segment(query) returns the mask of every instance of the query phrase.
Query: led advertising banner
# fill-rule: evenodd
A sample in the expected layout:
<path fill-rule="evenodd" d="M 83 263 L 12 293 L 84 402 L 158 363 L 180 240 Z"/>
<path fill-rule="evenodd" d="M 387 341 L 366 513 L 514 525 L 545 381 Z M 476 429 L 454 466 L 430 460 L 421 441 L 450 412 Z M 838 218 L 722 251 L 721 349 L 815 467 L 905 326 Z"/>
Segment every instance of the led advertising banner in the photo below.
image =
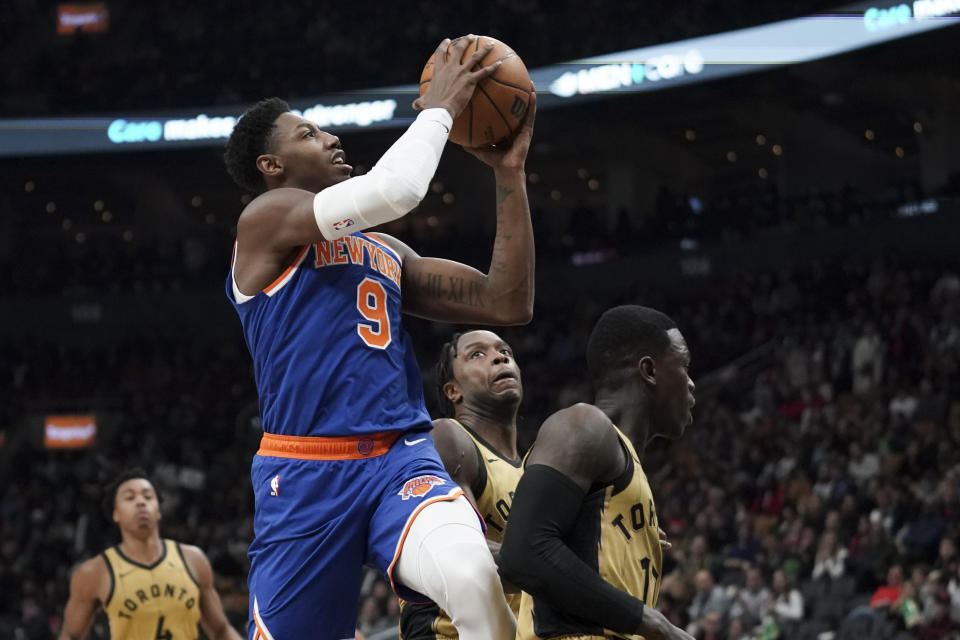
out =
<path fill-rule="evenodd" d="M 630 92 L 651 91 L 824 58 L 900 38 L 959 24 L 960 0 L 916 0 L 911 3 L 888 2 L 862 3 L 826 14 L 802 17 L 760 26 L 600 56 L 534 69 L 530 73 L 538 92 L 538 108 L 543 109 Z M 114 114 L 95 117 L 0 119 L 0 156 L 10 156 L 222 145 L 245 106 L 232 106 L 172 112 Z M 415 115 L 411 105 L 419 87 L 409 85 L 330 95 L 291 103 L 298 113 L 338 133 L 377 128 L 406 126 Z"/>
<path fill-rule="evenodd" d="M 91 446 L 96 439 L 97 425 L 95 417 L 91 415 L 48 415 L 44 422 L 44 439 L 45 447 L 49 449 L 68 449 L 85 448 Z"/>

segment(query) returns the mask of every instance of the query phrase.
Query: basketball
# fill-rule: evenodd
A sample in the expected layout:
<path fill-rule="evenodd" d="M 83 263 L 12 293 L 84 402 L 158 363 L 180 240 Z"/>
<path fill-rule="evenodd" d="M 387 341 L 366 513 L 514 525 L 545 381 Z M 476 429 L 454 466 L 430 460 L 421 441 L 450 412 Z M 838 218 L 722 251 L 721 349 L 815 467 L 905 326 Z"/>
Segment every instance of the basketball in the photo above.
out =
<path fill-rule="evenodd" d="M 493 42 L 494 46 L 481 62 L 481 66 L 486 66 L 500 60 L 502 64 L 494 73 L 478 83 L 470 101 L 464 109 L 454 120 L 448 139 L 465 147 L 476 147 L 494 145 L 506 140 L 518 129 L 526 114 L 533 86 L 527 68 L 519 56 L 505 43 L 486 36 L 477 36 L 475 41 L 463 52 L 463 61 L 489 42 Z M 419 92 L 421 96 L 425 93 L 433 77 L 435 55 L 431 55 L 422 72 L 420 79 Z"/>

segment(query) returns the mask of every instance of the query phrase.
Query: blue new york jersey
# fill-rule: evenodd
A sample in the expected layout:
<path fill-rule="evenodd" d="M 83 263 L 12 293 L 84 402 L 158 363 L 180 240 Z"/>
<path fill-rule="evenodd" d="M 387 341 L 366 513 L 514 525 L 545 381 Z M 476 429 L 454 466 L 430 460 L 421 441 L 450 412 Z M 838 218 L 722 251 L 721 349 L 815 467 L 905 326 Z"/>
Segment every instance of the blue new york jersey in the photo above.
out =
<path fill-rule="evenodd" d="M 401 326 L 400 256 L 380 239 L 360 232 L 332 242 L 324 241 L 303 248 L 290 267 L 273 284 L 250 298 L 235 289 L 232 270 L 228 275 L 227 294 L 237 310 L 253 361 L 264 432 L 282 435 L 332 437 L 429 427 L 430 421 L 424 404 L 421 379 L 409 337 Z"/>

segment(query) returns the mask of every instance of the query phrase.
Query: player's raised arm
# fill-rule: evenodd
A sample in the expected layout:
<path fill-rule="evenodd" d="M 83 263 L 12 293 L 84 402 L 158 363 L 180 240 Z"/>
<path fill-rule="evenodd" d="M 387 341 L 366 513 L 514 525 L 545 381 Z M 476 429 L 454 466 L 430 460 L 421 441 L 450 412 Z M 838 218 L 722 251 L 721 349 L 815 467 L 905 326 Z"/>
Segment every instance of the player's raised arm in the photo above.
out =
<path fill-rule="evenodd" d="M 238 221 L 237 277 L 241 290 L 255 290 L 272 280 L 278 267 L 284 267 L 291 249 L 323 240 L 331 240 L 397 219 L 411 211 L 423 199 L 438 165 L 453 119 L 468 102 L 478 81 L 495 71 L 499 63 L 475 69 L 493 45 L 484 46 L 461 63 L 462 53 L 475 38 L 467 37 L 454 42 L 451 56 L 437 55 L 435 77 L 426 93 L 415 101 L 420 115 L 367 174 L 353 178 L 338 137 L 320 130 L 316 124 L 289 111 L 289 105 L 278 99 L 265 100 L 247 112 L 237 124 L 227 144 L 225 158 L 229 172 L 238 184 L 261 194 L 248 205 Z M 437 50 L 445 52 L 450 40 L 444 40 Z"/>
<path fill-rule="evenodd" d="M 403 255 L 404 312 L 429 319 L 454 323 L 478 323 L 496 325 L 515 325 L 530 322 L 533 314 L 535 253 L 529 203 L 526 190 L 525 162 L 532 138 L 537 98 L 532 94 L 526 119 L 510 145 L 504 148 L 468 149 L 471 153 L 493 168 L 496 181 L 496 204 L 497 228 L 489 269 L 485 274 L 469 266 L 449 260 L 422 257 L 401 242 L 388 236 L 381 237 Z"/>
<path fill-rule="evenodd" d="M 212 640 L 242 640 L 242 636 L 234 629 L 230 625 L 225 615 L 221 601 L 214 585 L 212 568 L 205 554 L 198 547 L 190 545 L 180 545 L 185 560 L 200 589 L 200 624 L 208 637 Z"/>
<path fill-rule="evenodd" d="M 102 598 L 107 597 L 109 590 L 109 571 L 102 557 L 98 556 L 79 565 L 71 577 L 69 596 L 64 612 L 62 625 L 58 640 L 81 640 L 86 637 L 96 612 L 102 604 Z"/>
<path fill-rule="evenodd" d="M 627 466 L 625 453 L 609 419 L 596 407 L 580 404 L 558 412 L 549 418 L 542 426 L 533 449 L 528 458 L 512 504 L 510 520 L 501 550 L 500 569 L 503 576 L 531 595 L 588 623 L 625 634 L 641 634 L 650 639 L 690 640 L 690 636 L 672 625 L 655 609 L 645 607 L 643 601 L 611 585 L 581 559 L 565 542 L 578 517 L 583 501 L 593 484 L 613 481 Z"/>

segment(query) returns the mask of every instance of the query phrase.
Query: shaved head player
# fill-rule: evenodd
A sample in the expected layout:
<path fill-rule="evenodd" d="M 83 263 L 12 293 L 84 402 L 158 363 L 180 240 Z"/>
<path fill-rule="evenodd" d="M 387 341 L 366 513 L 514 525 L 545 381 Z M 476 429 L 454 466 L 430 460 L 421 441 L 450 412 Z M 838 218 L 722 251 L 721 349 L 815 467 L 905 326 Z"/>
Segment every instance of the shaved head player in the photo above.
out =
<path fill-rule="evenodd" d="M 678 438 L 692 421 L 694 384 L 688 374 L 690 354 L 682 335 L 671 318 L 654 309 L 631 305 L 608 309 L 593 327 L 587 350 L 588 370 L 596 392 L 594 404 L 577 404 L 554 414 L 545 421 L 527 458 L 501 551 L 501 569 L 505 577 L 524 590 L 517 640 L 558 637 L 693 640 L 688 634 L 671 624 L 656 608 L 662 572 L 662 554 L 654 500 L 639 458 L 648 442 L 658 436 Z"/>

